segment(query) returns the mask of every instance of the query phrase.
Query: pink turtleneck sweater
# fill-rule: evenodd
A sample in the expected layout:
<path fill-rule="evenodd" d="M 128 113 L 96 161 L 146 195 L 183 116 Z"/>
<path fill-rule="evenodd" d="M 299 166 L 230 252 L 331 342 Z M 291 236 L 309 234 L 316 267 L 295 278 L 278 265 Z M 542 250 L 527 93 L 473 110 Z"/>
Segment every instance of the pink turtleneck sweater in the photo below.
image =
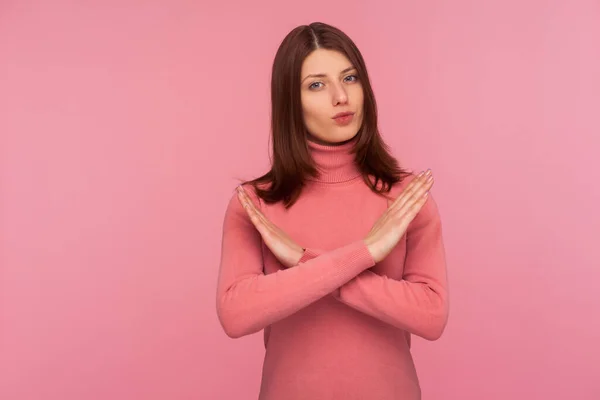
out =
<path fill-rule="evenodd" d="M 245 189 L 267 218 L 282 229 L 306 250 L 298 265 L 285 269 L 265 245 L 235 194 L 231 197 L 224 218 L 221 259 L 217 291 L 217 314 L 226 333 L 233 338 L 264 331 L 265 354 L 259 400 L 337 399 L 352 400 L 420 400 L 420 387 L 410 350 L 410 335 L 414 334 L 429 340 L 435 340 L 442 334 L 448 318 L 448 294 L 445 255 L 440 217 L 434 200 L 431 195 L 398 244 L 382 262 L 375 263 L 363 240 L 375 222 L 388 207 L 388 200 L 372 192 L 363 181 L 349 151 L 355 140 L 339 146 L 329 146 L 308 142 L 312 156 L 322 173 L 320 177 L 307 183 L 298 201 L 287 212 L 282 204 L 267 205 L 259 200 L 248 184 Z M 411 176 L 392 188 L 391 195 L 396 198 L 415 175 Z"/>

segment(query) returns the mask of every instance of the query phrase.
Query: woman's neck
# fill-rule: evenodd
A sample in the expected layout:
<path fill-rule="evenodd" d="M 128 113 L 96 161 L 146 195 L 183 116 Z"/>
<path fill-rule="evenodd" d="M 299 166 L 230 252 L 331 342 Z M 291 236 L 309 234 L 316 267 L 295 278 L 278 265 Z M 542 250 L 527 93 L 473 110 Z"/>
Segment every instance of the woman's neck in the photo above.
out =
<path fill-rule="evenodd" d="M 358 135 L 356 135 L 352 138 L 342 142 L 334 143 L 330 143 L 323 141 L 318 142 L 308 139 L 307 143 L 311 156 L 314 161 L 316 166 L 320 173 L 319 177 L 313 178 L 311 177 L 307 180 L 317 181 L 323 183 L 337 183 L 349 181 L 361 175 L 361 173 L 355 162 L 355 155 L 351 152 L 356 143 Z"/>

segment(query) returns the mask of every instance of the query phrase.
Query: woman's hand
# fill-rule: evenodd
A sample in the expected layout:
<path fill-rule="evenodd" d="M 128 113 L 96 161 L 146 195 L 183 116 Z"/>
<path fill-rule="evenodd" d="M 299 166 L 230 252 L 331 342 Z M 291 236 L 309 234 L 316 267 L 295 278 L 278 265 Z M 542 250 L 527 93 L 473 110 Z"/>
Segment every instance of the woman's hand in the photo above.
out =
<path fill-rule="evenodd" d="M 385 258 L 392 250 L 406 231 L 410 223 L 416 216 L 427 200 L 428 193 L 433 184 L 433 177 L 430 170 L 426 172 L 421 172 L 417 177 L 412 180 L 398 197 L 375 223 L 367 236 L 364 240 L 375 262 L 379 262 Z"/>
<path fill-rule="evenodd" d="M 266 245 L 280 262 L 287 268 L 297 265 L 299 261 L 304 253 L 304 249 L 296 243 L 284 232 L 278 227 L 270 221 L 257 209 L 248 195 L 245 191 L 242 186 L 238 186 L 237 191 L 239 200 L 245 209 L 252 222 L 262 237 Z"/>

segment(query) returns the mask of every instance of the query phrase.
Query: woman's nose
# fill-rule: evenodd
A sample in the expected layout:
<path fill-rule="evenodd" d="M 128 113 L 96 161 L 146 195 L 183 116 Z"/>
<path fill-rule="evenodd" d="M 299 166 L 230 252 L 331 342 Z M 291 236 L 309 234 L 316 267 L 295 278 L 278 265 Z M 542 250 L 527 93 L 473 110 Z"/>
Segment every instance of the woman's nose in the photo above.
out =
<path fill-rule="evenodd" d="M 348 100 L 347 94 L 344 88 L 340 85 L 335 85 L 334 88 L 333 101 L 333 105 L 336 105 L 342 103 L 342 104 L 347 102 Z"/>

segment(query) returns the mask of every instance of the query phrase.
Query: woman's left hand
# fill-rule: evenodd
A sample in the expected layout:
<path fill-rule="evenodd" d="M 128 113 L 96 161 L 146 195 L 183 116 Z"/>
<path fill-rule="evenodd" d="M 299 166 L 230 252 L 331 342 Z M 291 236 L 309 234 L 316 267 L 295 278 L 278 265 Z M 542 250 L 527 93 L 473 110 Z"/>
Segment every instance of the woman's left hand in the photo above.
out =
<path fill-rule="evenodd" d="M 304 253 L 304 249 L 296 243 L 284 232 L 278 227 L 266 218 L 256 207 L 242 186 L 238 186 L 237 191 L 238 197 L 254 225 L 262 237 L 266 245 L 280 262 L 287 268 L 297 265 Z"/>

